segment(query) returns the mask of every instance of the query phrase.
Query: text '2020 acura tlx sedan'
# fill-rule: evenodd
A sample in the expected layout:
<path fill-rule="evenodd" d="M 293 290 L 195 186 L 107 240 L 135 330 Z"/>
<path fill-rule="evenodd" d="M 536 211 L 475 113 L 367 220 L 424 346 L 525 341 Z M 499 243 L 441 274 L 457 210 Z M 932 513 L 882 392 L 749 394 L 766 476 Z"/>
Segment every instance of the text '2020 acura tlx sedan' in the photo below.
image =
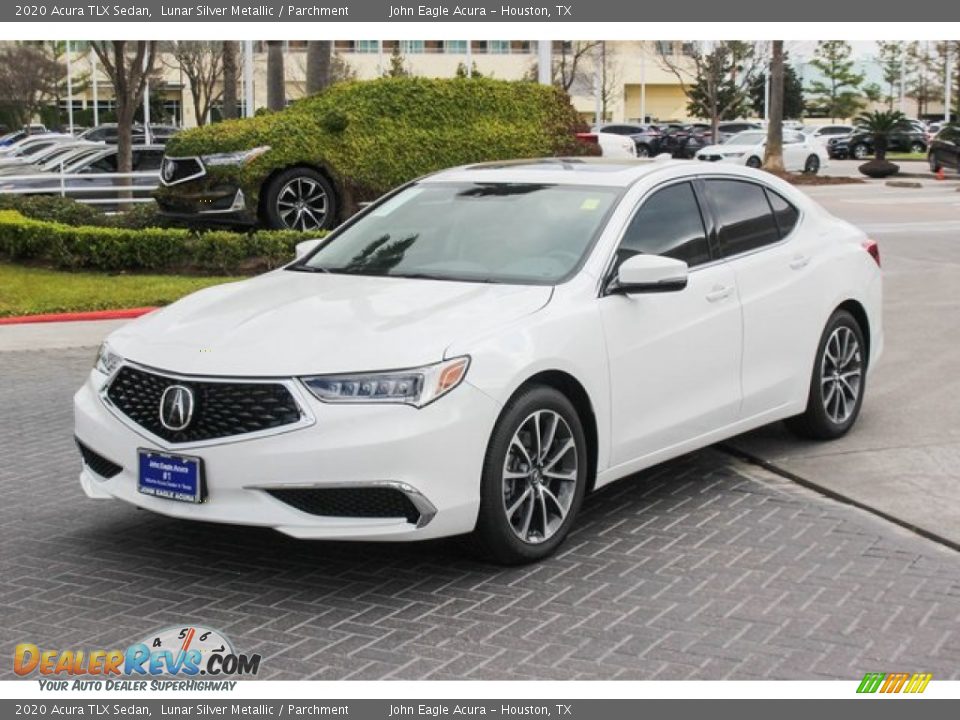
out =
<path fill-rule="evenodd" d="M 803 435 L 827 440 L 847 433 L 859 414 L 867 373 L 882 351 L 881 273 L 877 246 L 858 229 L 832 216 L 788 183 L 750 168 L 677 162 L 552 159 L 477 165 L 443 171 L 404 186 L 363 211 L 323 240 L 302 244 L 295 262 L 259 277 L 204 290 L 114 331 L 101 349 L 88 380 L 75 396 L 76 434 L 83 458 L 82 486 L 90 497 L 113 497 L 178 518 L 266 526 L 303 539 L 411 540 L 470 533 L 488 557 L 504 563 L 532 562 L 553 552 L 569 531 L 586 492 L 660 462 L 781 418 Z"/>

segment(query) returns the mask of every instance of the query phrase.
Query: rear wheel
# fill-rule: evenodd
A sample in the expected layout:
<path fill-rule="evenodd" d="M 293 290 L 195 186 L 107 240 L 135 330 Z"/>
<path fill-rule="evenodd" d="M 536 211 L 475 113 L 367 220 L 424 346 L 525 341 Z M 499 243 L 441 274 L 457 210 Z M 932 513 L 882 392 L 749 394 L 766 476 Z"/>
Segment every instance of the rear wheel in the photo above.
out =
<path fill-rule="evenodd" d="M 552 387 L 534 386 L 519 395 L 507 405 L 497 423 L 490 440 L 482 472 L 480 508 L 473 539 L 482 556 L 504 564 L 513 565 L 538 561 L 552 554 L 567 535 L 582 502 L 586 486 L 588 469 L 586 439 L 579 416 L 568 398 Z"/>
<path fill-rule="evenodd" d="M 928 162 L 931 173 L 937 173 L 941 168 L 941 166 L 937 160 L 933 152 L 928 155 Z"/>
<path fill-rule="evenodd" d="M 650 156 L 650 149 L 648 145 L 642 144 L 638 144 L 636 147 L 636 156 L 639 158 L 646 158 Z"/>
<path fill-rule="evenodd" d="M 915 154 L 919 154 L 925 152 L 925 147 L 922 143 L 918 142 L 913 142 L 910 146 L 910 152 Z"/>
<path fill-rule="evenodd" d="M 751 156 L 746 162 L 746 166 L 753 168 L 758 169 L 762 167 L 762 161 L 759 157 L 755 156 Z"/>
<path fill-rule="evenodd" d="M 310 168 L 298 167 L 281 172 L 269 182 L 264 193 L 264 215 L 269 228 L 305 231 L 330 229 L 335 224 L 337 211 L 335 194 L 331 185 L 319 172 Z"/>
<path fill-rule="evenodd" d="M 805 162 L 804 171 L 806 174 L 815 175 L 819 172 L 820 166 L 820 158 L 816 155 L 810 155 Z"/>
<path fill-rule="evenodd" d="M 869 155 L 869 151 L 868 146 L 862 143 L 855 144 L 851 150 L 853 157 L 859 160 L 865 158 Z"/>
<path fill-rule="evenodd" d="M 820 341 L 809 387 L 807 406 L 805 412 L 786 421 L 789 428 L 802 437 L 825 440 L 838 438 L 847 433 L 856 421 L 863 401 L 867 363 L 866 346 L 862 329 L 854 317 L 846 310 L 837 310 L 829 320 Z"/>

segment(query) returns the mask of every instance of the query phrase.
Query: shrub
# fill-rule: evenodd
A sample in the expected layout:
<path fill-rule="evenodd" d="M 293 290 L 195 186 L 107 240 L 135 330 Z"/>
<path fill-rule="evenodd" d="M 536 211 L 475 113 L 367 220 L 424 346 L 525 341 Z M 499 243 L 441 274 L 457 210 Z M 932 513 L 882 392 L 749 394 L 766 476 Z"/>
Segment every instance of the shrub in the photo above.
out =
<path fill-rule="evenodd" d="M 61 223 L 69 225 L 99 225 L 104 223 L 107 216 L 95 207 L 81 203 L 69 198 L 56 196 L 4 195 L 0 194 L 0 210 L 16 210 L 26 217 L 34 219 Z"/>
<path fill-rule="evenodd" d="M 249 274 L 273 268 L 290 261 L 294 256 L 295 245 L 305 239 L 316 237 L 321 233 L 308 234 L 289 231 L 262 231 L 247 234 L 225 231 L 197 232 L 180 228 L 150 228 L 138 229 L 67 225 L 63 223 L 27 218 L 14 210 L 0 210 L 0 256 L 12 261 L 34 261 L 72 270 L 187 272 L 207 274 Z"/>
<path fill-rule="evenodd" d="M 209 166 L 206 181 L 211 187 L 220 183 L 240 186 L 254 208 L 264 181 L 277 170 L 304 165 L 320 169 L 332 179 L 349 213 L 355 202 L 370 200 L 411 179 L 447 167 L 476 162 L 527 157 L 591 154 L 597 150 L 576 141 L 575 132 L 586 129 L 564 92 L 551 86 L 489 79 L 431 79 L 419 77 L 389 77 L 376 80 L 339 83 L 318 94 L 299 101 L 286 110 L 248 119 L 228 121 L 184 131 L 168 141 L 167 152 L 174 157 L 240 151 L 267 145 L 271 149 L 245 166 Z M 175 198 L 181 190 L 176 186 L 158 189 L 157 196 Z"/>

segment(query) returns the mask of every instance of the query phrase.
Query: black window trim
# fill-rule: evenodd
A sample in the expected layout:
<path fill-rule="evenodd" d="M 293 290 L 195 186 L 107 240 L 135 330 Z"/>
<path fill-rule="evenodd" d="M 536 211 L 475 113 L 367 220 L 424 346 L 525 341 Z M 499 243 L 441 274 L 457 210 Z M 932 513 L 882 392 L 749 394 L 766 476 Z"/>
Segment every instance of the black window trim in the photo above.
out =
<path fill-rule="evenodd" d="M 701 178 L 698 174 L 665 180 L 652 187 L 637 200 L 621 230 L 608 256 L 598 284 L 598 298 L 607 296 L 606 289 L 616 268 L 617 254 L 635 216 L 649 199 L 658 192 L 671 186 L 683 183 L 691 185 L 705 231 L 710 256 L 710 260 L 694 266 L 688 266 L 688 272 L 695 272 L 724 262 L 716 242 L 716 225 L 712 210 L 707 204 L 700 182 Z"/>
<path fill-rule="evenodd" d="M 713 224 L 719 261 L 725 262 L 745 257 L 779 247 L 790 241 L 805 217 L 804 210 L 779 192 L 767 184 L 750 178 L 743 178 L 731 175 L 703 175 L 698 177 L 704 182 L 704 197 L 713 220 Z M 780 228 L 766 192 L 773 192 L 781 197 L 798 211 L 798 216 L 793 228 L 786 236 L 780 236 L 777 242 L 767 244 L 738 253 L 730 255 L 725 255 L 717 233 L 716 211 L 705 186 L 708 180 L 731 180 L 746 183 L 760 187 L 764 191 L 764 196 L 771 213 L 779 237 Z"/>

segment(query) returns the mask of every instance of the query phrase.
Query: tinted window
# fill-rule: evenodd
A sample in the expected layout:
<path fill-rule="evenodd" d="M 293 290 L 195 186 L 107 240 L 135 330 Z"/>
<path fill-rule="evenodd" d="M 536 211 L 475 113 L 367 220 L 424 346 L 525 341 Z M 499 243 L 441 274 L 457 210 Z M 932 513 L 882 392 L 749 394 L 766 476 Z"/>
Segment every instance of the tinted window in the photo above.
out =
<path fill-rule="evenodd" d="M 661 255 L 685 261 L 691 266 L 710 261 L 709 248 L 699 206 L 692 187 L 689 183 L 682 183 L 659 190 L 646 200 L 631 220 L 618 251 L 617 264 L 636 254 L 648 254 Z"/>
<path fill-rule="evenodd" d="M 734 255 L 779 241 L 779 232 L 769 205 L 762 187 L 753 183 L 731 180 L 708 180 L 707 185 L 718 223 L 718 236 L 722 250 L 725 255 Z"/>
<path fill-rule="evenodd" d="M 84 171 L 88 173 L 113 173 L 117 171 L 117 155 L 114 153 L 97 160 L 89 165 Z"/>
<path fill-rule="evenodd" d="M 163 152 L 158 150 L 147 150 L 134 153 L 134 170 L 138 172 L 157 170 L 161 167 L 163 155 Z"/>
<path fill-rule="evenodd" d="M 787 236 L 794 228 L 799 218 L 799 211 L 791 204 L 778 194 L 768 189 L 767 188 L 766 193 L 771 206 L 779 229 L 780 238 Z"/>

